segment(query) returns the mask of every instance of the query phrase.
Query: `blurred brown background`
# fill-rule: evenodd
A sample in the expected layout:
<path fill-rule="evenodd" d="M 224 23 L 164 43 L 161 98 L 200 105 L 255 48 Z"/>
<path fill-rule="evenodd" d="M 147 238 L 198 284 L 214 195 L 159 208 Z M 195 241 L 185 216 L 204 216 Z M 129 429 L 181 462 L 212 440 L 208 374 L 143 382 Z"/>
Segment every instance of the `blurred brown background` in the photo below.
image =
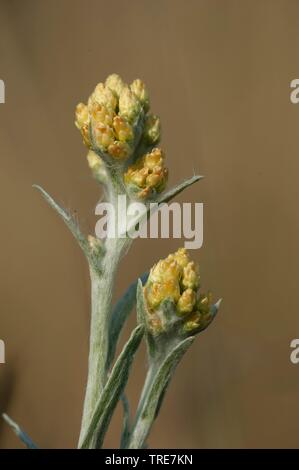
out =
<path fill-rule="evenodd" d="M 1 267 L 0 272 L 1 311 L 0 336 L 6 343 L 6 365 L 0 365 L 0 410 L 9 412 L 43 448 L 75 447 L 77 443 L 86 375 L 89 319 L 89 281 L 85 260 L 65 226 L 30 185 L 39 183 L 68 208 L 77 209 L 83 229 L 92 233 L 96 220 L 93 210 L 101 192 L 90 176 L 81 139 L 73 124 L 75 103 L 86 99 L 97 82 L 104 80 L 109 73 L 116 72 L 129 82 L 137 76 L 145 80 L 150 91 L 153 110 L 161 116 L 163 127 L 163 147 L 167 152 L 172 184 L 196 172 L 206 175 L 206 179 L 185 192 L 178 200 L 204 202 L 204 247 L 193 254 L 200 262 L 204 285 L 224 300 L 218 319 L 198 340 L 179 367 L 149 441 L 151 447 L 192 448 L 225 447 L 297 447 L 299 431 L 299 367 L 290 363 L 290 341 L 299 336 L 298 288 L 299 240 L 298 200 L 299 107 L 290 103 L 290 80 L 299 77 L 299 2 L 295 0 L 204 0 L 198 1 L 150 0 L 0 0 L 0 77 L 6 83 L 6 103 L 0 106 Z M 178 240 L 138 240 L 122 263 L 115 295 L 153 263 L 179 246 Z M 134 409 L 145 372 L 145 356 L 142 350 L 135 365 L 128 392 Z M 0 423 L 0 448 L 22 447 L 9 428 Z M 121 412 L 118 408 L 105 444 L 108 448 L 118 446 Z M 127 334 L 136 321 L 132 316 Z"/>

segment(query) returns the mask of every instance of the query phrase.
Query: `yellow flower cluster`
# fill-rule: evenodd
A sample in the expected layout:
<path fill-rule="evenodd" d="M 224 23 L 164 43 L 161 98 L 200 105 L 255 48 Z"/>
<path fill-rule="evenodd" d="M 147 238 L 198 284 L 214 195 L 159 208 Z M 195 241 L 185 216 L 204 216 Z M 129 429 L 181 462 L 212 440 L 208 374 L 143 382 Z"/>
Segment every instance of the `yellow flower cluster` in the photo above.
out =
<path fill-rule="evenodd" d="M 155 334 L 167 331 L 168 326 L 177 323 L 182 326 L 183 332 L 192 334 L 197 332 L 206 327 L 212 319 L 211 312 L 211 294 L 199 294 L 200 281 L 199 268 L 197 264 L 191 260 L 186 249 L 181 248 L 175 253 L 170 255 L 165 259 L 161 260 L 151 269 L 149 277 L 144 289 L 144 293 L 149 316 L 148 320 L 151 331 Z M 168 315 L 164 314 L 168 308 Z"/>
<path fill-rule="evenodd" d="M 79 103 L 76 108 L 76 127 L 80 130 L 85 144 L 88 148 L 93 149 L 102 154 L 108 155 L 117 160 L 124 160 L 130 157 L 133 152 L 136 138 L 140 138 L 140 133 L 145 142 L 150 145 L 158 142 L 160 135 L 160 126 L 159 119 L 155 116 L 148 114 L 149 106 L 149 97 L 144 83 L 139 79 L 134 80 L 131 85 L 126 85 L 118 74 L 112 74 L 106 79 L 105 83 L 99 83 L 89 98 L 87 104 Z M 142 132 L 136 129 L 142 124 Z"/>
<path fill-rule="evenodd" d="M 135 164 L 130 166 L 124 176 L 124 180 L 130 192 L 135 193 L 138 198 L 145 199 L 154 194 L 162 192 L 165 188 L 168 177 L 168 171 L 164 164 L 165 157 L 160 148 L 154 148 L 151 152 L 144 155 L 143 157 L 139 158 Z"/>

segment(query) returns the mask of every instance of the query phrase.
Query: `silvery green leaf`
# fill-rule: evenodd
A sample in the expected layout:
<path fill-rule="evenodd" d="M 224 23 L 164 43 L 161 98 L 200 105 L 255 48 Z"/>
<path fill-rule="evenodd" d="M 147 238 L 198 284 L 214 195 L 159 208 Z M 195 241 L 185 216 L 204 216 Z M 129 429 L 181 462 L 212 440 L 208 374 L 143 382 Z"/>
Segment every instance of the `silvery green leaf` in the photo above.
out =
<path fill-rule="evenodd" d="M 147 319 L 148 315 L 146 303 L 145 302 L 143 288 L 140 278 L 138 281 L 136 298 L 137 302 L 137 317 L 139 324 L 144 325 L 148 352 L 149 358 L 154 358 L 156 350 L 155 342 L 152 336 L 148 330 L 147 323 Z"/>
<path fill-rule="evenodd" d="M 89 448 L 92 444 L 98 448 L 102 446 L 106 432 L 116 406 L 123 392 L 127 382 L 131 365 L 135 354 L 141 341 L 143 334 L 143 326 L 138 326 L 134 331 L 117 359 L 106 384 L 100 398 L 97 403 L 89 426 L 87 431 L 79 445 L 80 448 Z"/>
<path fill-rule="evenodd" d="M 168 354 L 163 362 L 156 365 L 152 363 L 148 376 L 147 392 L 144 397 L 141 403 L 141 407 L 137 412 L 137 416 L 136 423 L 132 432 L 128 448 L 133 449 L 138 449 L 143 448 L 153 423 L 156 417 L 160 407 L 168 385 L 175 370 L 182 357 L 192 344 L 194 337 L 189 337 L 176 345 Z"/>
<path fill-rule="evenodd" d="M 28 449 L 38 449 L 37 445 L 33 442 L 29 436 L 21 429 L 19 425 L 12 420 L 7 414 L 3 413 L 2 416 L 6 423 L 12 428 L 15 433 Z"/>
<path fill-rule="evenodd" d="M 89 245 L 87 241 L 85 236 L 82 234 L 78 225 L 71 215 L 54 200 L 41 186 L 37 185 L 33 185 L 34 188 L 41 192 L 42 195 L 46 201 L 59 215 L 65 223 L 77 241 L 79 245 L 85 254 L 87 258 L 97 272 L 99 268 L 91 255 Z"/>
<path fill-rule="evenodd" d="M 130 434 L 130 411 L 129 402 L 125 394 L 121 395 L 121 399 L 123 407 L 123 427 L 121 436 L 120 447 L 122 449 L 126 448 L 129 440 Z"/>
<path fill-rule="evenodd" d="M 220 299 L 216 302 L 216 303 L 212 305 L 211 310 L 211 311 L 213 318 L 214 319 L 217 314 L 219 309 L 222 302 L 222 298 Z"/>
<path fill-rule="evenodd" d="M 134 281 L 129 287 L 123 295 L 114 306 L 111 316 L 109 328 L 109 342 L 107 360 L 107 369 L 109 369 L 115 356 L 115 352 L 121 331 L 126 321 L 134 307 L 136 302 L 136 290 L 138 281 Z M 141 277 L 142 283 L 146 282 L 149 273 L 144 273 Z"/>
<path fill-rule="evenodd" d="M 205 178 L 203 176 L 195 175 L 194 176 L 183 181 L 177 185 L 173 188 L 163 194 L 157 202 L 160 204 L 161 203 L 167 203 L 186 188 L 190 186 L 198 181 L 203 178 Z"/>

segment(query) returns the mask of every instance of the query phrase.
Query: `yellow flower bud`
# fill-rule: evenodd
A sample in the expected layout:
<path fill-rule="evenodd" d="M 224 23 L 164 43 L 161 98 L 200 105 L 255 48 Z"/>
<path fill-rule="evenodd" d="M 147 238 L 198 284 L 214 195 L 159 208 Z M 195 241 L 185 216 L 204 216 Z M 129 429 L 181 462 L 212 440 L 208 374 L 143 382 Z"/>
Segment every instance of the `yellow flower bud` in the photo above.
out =
<path fill-rule="evenodd" d="M 113 131 L 109 126 L 102 124 L 97 124 L 93 129 L 95 142 L 98 147 L 105 150 L 114 142 L 114 135 Z"/>
<path fill-rule="evenodd" d="M 128 143 L 115 141 L 109 145 L 108 150 L 109 155 L 116 159 L 121 160 L 128 158 L 131 152 L 131 147 L 127 144 Z"/>
<path fill-rule="evenodd" d="M 149 196 L 154 192 L 159 193 L 165 189 L 168 177 L 168 171 L 164 164 L 164 155 L 160 149 L 153 149 L 151 153 L 145 155 L 137 161 L 137 163 L 129 167 L 124 176 L 124 180 L 128 186 L 132 185 L 133 186 L 132 190 L 136 192 L 139 198 L 145 198 Z"/>
<path fill-rule="evenodd" d="M 83 139 L 83 143 L 89 148 L 91 148 L 91 144 L 89 130 L 89 125 L 86 125 L 81 128 L 81 132 Z"/>
<path fill-rule="evenodd" d="M 152 282 L 161 283 L 165 282 L 172 281 L 178 282 L 182 273 L 181 267 L 172 259 L 167 258 L 159 261 L 150 271 L 149 280 Z"/>
<path fill-rule="evenodd" d="M 189 316 L 187 321 L 184 324 L 183 330 L 187 333 L 191 333 L 201 328 L 202 324 L 201 319 L 202 321 L 202 315 L 198 312 L 194 312 L 193 314 Z"/>
<path fill-rule="evenodd" d="M 114 111 L 117 105 L 117 98 L 113 91 L 109 88 L 105 87 L 104 83 L 99 83 L 96 87 L 93 93 L 90 98 L 89 104 L 90 106 L 92 102 L 96 102 L 99 104 L 103 105 L 108 109 Z"/>
<path fill-rule="evenodd" d="M 119 97 L 121 93 L 121 92 L 125 85 L 120 76 L 119 75 L 114 73 L 108 76 L 105 83 L 106 87 L 110 89 L 111 91 L 115 93 L 117 97 Z"/>
<path fill-rule="evenodd" d="M 148 92 L 145 86 L 144 82 L 139 79 L 135 79 L 132 83 L 130 87 L 132 92 L 136 95 L 146 111 L 149 109 L 149 97 Z"/>
<path fill-rule="evenodd" d="M 128 176 L 125 175 L 125 179 L 126 183 L 128 181 L 133 184 L 141 188 L 146 186 L 146 180 L 149 173 L 149 170 L 145 168 L 142 169 L 133 171 L 130 172 L 130 176 L 126 175 Z"/>
<path fill-rule="evenodd" d="M 163 166 L 165 157 L 161 149 L 159 148 L 155 148 L 149 153 L 144 156 L 144 166 L 150 170 L 153 171 L 156 166 L 161 167 Z"/>
<path fill-rule="evenodd" d="M 198 265 L 192 261 L 187 264 L 187 265 L 184 269 L 183 275 L 182 282 L 183 287 L 186 288 L 196 289 L 198 288 L 200 284 L 200 280 L 199 271 Z"/>
<path fill-rule="evenodd" d="M 191 289 L 189 288 L 184 291 L 183 292 L 179 299 L 177 303 L 177 309 L 179 314 L 183 314 L 190 313 L 193 311 L 194 306 L 196 302 L 196 293 Z"/>
<path fill-rule="evenodd" d="M 96 102 L 91 102 L 89 106 L 89 112 L 93 125 L 100 124 L 111 126 L 113 121 L 113 115 L 114 113 L 103 105 Z"/>
<path fill-rule="evenodd" d="M 89 124 L 89 117 L 88 108 L 85 104 L 81 103 L 79 103 L 76 107 L 76 113 L 75 111 L 76 118 L 75 123 L 76 127 L 80 130 L 85 126 Z"/>
<path fill-rule="evenodd" d="M 177 302 L 180 296 L 180 292 L 179 283 L 174 280 L 169 280 L 162 283 L 152 283 L 146 290 L 146 297 L 149 309 L 154 309 L 159 306 L 162 301 L 167 299 L 171 299 L 175 302 Z"/>
<path fill-rule="evenodd" d="M 113 120 L 113 126 L 115 133 L 116 137 L 119 141 L 124 142 L 129 141 L 133 139 L 133 131 L 132 127 L 123 117 L 119 116 L 115 116 Z"/>
<path fill-rule="evenodd" d="M 185 268 L 188 264 L 190 262 L 190 258 L 188 253 L 186 249 L 184 248 L 180 248 L 173 254 L 171 254 L 167 257 L 174 260 L 182 267 L 180 268 Z"/>
<path fill-rule="evenodd" d="M 151 114 L 150 114 L 146 116 L 145 124 L 143 136 L 146 142 L 150 144 L 155 144 L 159 142 L 160 138 L 161 131 L 160 120 L 158 116 Z"/>
<path fill-rule="evenodd" d="M 86 105 L 82 103 L 79 103 L 76 108 L 75 114 L 76 118 L 75 123 L 76 127 L 80 130 L 81 134 L 82 135 L 84 144 L 89 148 L 91 147 L 89 132 L 89 116 L 88 109 Z"/>
<path fill-rule="evenodd" d="M 138 117 L 141 111 L 141 106 L 140 102 L 135 94 L 130 90 L 128 86 L 125 86 L 121 92 L 119 100 L 119 115 L 126 118 L 132 124 Z"/>

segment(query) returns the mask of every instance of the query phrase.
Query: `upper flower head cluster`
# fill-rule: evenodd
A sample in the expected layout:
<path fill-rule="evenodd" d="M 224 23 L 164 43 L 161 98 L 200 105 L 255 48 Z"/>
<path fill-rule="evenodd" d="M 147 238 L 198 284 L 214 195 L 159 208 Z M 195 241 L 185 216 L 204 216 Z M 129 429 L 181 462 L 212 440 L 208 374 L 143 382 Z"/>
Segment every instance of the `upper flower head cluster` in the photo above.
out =
<path fill-rule="evenodd" d="M 120 162 L 119 167 L 123 177 L 128 193 L 133 197 L 144 199 L 152 197 L 164 190 L 167 181 L 168 171 L 164 166 L 165 155 L 157 145 L 160 139 L 160 119 L 150 112 L 150 106 L 148 92 L 143 82 L 139 79 L 134 80 L 130 85 L 125 84 L 118 74 L 111 74 L 104 83 L 99 83 L 89 98 L 87 104 L 79 103 L 76 108 L 76 119 L 75 123 L 82 135 L 84 143 L 89 149 L 88 163 L 95 177 L 101 182 L 106 182 L 105 171 L 105 166 L 101 160 L 107 163 Z"/>
<path fill-rule="evenodd" d="M 144 83 L 139 79 L 134 80 L 130 85 L 125 84 L 119 75 L 113 74 L 106 79 L 105 83 L 99 83 L 89 98 L 87 104 L 79 103 L 76 109 L 76 125 L 82 134 L 84 143 L 89 147 L 101 154 L 107 155 L 117 160 L 125 160 L 131 156 L 140 139 L 143 139 L 145 143 L 152 145 L 158 142 L 160 137 L 160 126 L 159 119 L 155 116 L 149 113 L 149 97 Z"/>
<path fill-rule="evenodd" d="M 165 332 L 169 332 L 173 328 L 177 328 L 180 335 L 192 335 L 200 331 L 210 324 L 213 318 L 211 299 L 211 293 L 203 294 L 199 292 L 200 282 L 199 268 L 197 263 L 191 260 L 186 249 L 181 248 L 175 253 L 170 255 L 165 259 L 161 260 L 152 268 L 147 282 L 144 288 L 144 292 L 148 315 L 148 323 L 150 331 L 155 335 Z"/>

